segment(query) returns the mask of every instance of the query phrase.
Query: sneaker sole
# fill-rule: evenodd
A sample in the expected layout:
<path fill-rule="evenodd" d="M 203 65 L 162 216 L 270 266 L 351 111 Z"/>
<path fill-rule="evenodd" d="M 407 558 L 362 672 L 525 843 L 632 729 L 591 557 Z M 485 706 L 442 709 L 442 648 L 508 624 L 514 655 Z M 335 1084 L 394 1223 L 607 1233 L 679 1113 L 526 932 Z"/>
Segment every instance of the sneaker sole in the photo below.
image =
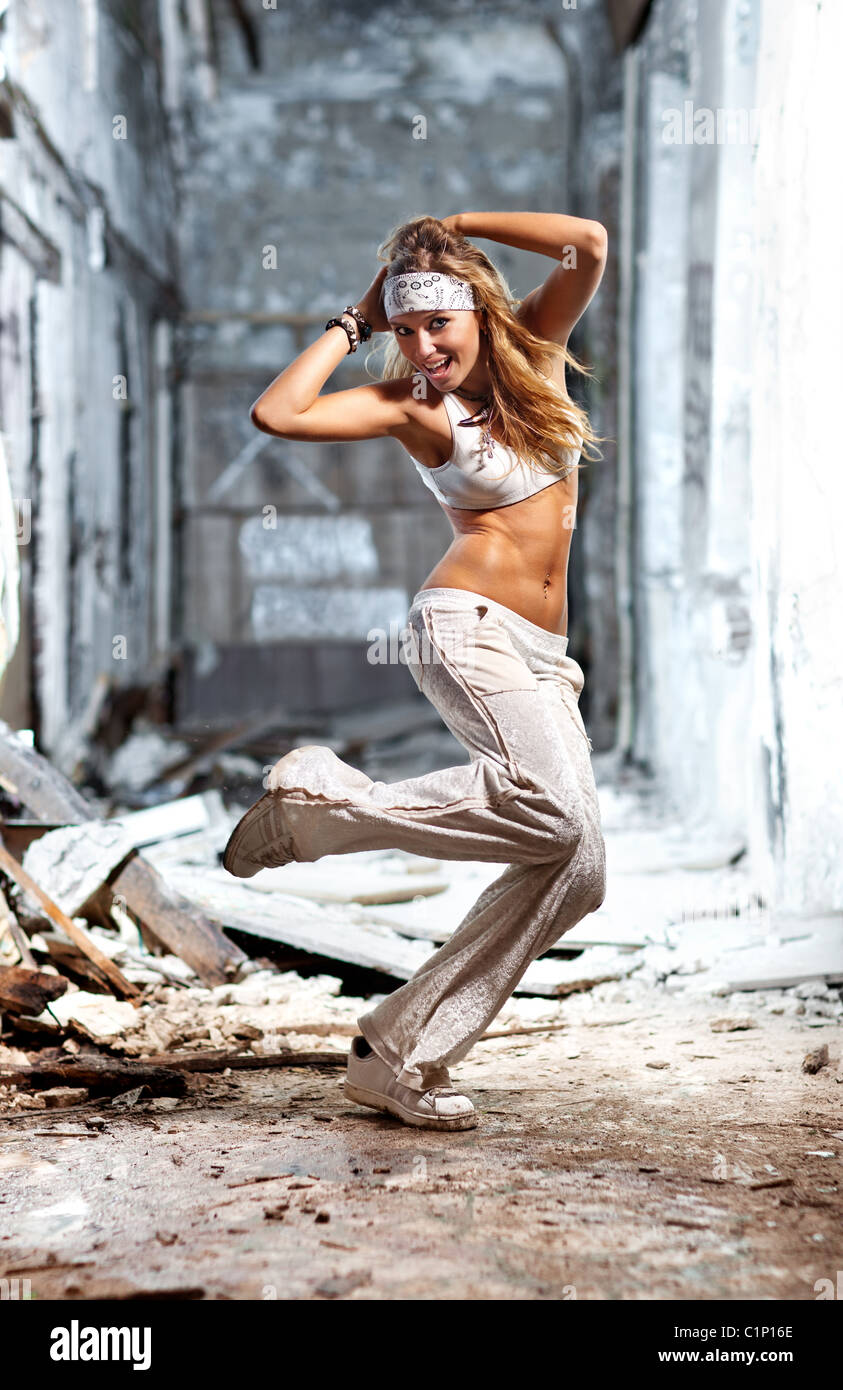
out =
<path fill-rule="evenodd" d="M 423 1117 L 406 1110 L 397 1100 L 355 1085 L 347 1081 L 343 1085 L 344 1096 L 359 1104 L 390 1114 L 408 1124 L 413 1126 L 438 1130 L 464 1130 L 478 1126 L 478 1118 L 475 1112 L 451 1117 Z"/>
<path fill-rule="evenodd" d="M 252 863 L 244 854 L 256 827 L 264 818 L 273 802 L 273 793 L 266 793 L 240 820 L 229 838 L 223 856 L 223 865 L 227 872 L 239 878 L 249 878 L 261 871 L 262 865 Z M 281 860 L 282 865 L 292 860 Z"/>
<path fill-rule="evenodd" d="M 239 878 L 249 878 L 260 872 L 263 865 L 256 865 L 242 855 L 253 832 L 271 808 L 274 808 L 276 791 L 270 787 L 269 791 L 243 816 L 234 829 L 227 843 L 223 856 L 223 865 L 226 871 Z M 296 761 L 299 755 L 312 746 L 306 745 L 291 750 L 276 763 L 269 775 L 269 783 L 283 764 L 288 766 Z M 280 860 L 278 867 L 296 861 L 291 857 Z M 259 835 L 255 837 L 263 848 L 264 842 Z"/>

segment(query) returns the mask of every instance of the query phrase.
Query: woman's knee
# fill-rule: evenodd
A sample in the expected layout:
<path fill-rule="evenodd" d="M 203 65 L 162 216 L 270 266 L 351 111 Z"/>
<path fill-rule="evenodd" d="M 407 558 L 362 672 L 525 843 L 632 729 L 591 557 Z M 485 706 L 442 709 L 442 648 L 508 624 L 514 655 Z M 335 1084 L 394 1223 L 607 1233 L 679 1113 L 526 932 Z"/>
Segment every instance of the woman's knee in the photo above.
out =
<path fill-rule="evenodd" d="M 588 857 L 587 867 L 583 870 L 586 881 L 583 886 L 588 894 L 589 905 L 586 911 L 590 913 L 596 911 L 602 906 L 606 896 L 607 886 L 605 847 L 602 836 L 598 836 L 593 851 Z"/>
<path fill-rule="evenodd" d="M 605 844 L 601 831 L 585 818 L 576 818 L 576 840 L 572 839 L 569 827 L 560 825 L 558 829 L 559 863 L 569 868 L 570 877 L 569 892 L 571 901 L 576 904 L 580 917 L 596 911 L 601 907 L 605 899 L 607 886 L 606 872 Z"/>
<path fill-rule="evenodd" d="M 579 853 L 588 829 L 583 803 L 578 794 L 560 795 L 549 789 L 537 790 L 533 787 L 526 798 L 539 813 L 543 829 L 548 861 L 562 860 L 566 862 Z"/>
<path fill-rule="evenodd" d="M 576 885 L 576 894 L 581 903 L 583 915 L 597 911 L 603 904 L 606 894 L 606 868 L 605 843 L 601 830 L 592 824 L 583 839 L 577 864 Z"/>

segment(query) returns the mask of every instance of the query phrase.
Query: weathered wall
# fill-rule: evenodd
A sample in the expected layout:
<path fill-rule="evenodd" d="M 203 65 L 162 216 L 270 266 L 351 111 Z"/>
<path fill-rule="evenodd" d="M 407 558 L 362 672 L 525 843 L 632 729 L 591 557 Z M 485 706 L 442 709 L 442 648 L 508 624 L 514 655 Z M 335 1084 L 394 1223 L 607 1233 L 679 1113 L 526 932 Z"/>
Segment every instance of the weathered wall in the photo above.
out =
<path fill-rule="evenodd" d="M 120 684 L 148 680 L 157 655 L 165 655 L 169 641 L 165 556 L 169 546 L 169 507 L 157 512 L 170 473 L 170 441 L 157 427 L 167 393 L 168 320 L 178 308 L 174 285 L 174 190 L 159 99 L 158 34 L 154 5 L 40 2 L 10 6 L 3 16 L 2 43 L 7 75 L 2 87 L 0 231 L 0 408 L 14 496 L 31 518 L 31 536 L 22 547 L 23 637 L 8 677 L 0 712 L 15 724 L 34 724 L 41 745 L 61 760 L 75 758 L 74 732 L 101 672 Z"/>
<path fill-rule="evenodd" d="M 631 753 L 658 776 L 665 792 L 686 817 L 712 824 L 740 839 L 746 832 L 750 801 L 744 725 L 751 700 L 749 418 L 752 278 L 744 272 L 749 264 L 748 223 L 753 149 L 751 140 L 716 140 L 716 111 L 752 106 L 756 43 L 754 6 L 737 0 L 701 5 L 685 0 L 680 4 L 656 3 L 642 39 L 627 65 L 627 81 L 633 85 L 630 171 L 632 215 L 630 374 L 633 479 L 631 515 L 634 671 Z M 712 112 L 714 135 L 706 144 L 705 112 Z"/>
<path fill-rule="evenodd" d="M 512 13 L 502 0 L 415 7 L 409 3 L 278 6 L 211 0 L 36 0 L 7 8 L 0 23 L 8 77 L 3 87 L 0 396 L 14 491 L 32 533 L 22 548 L 22 637 L 4 685 L 0 710 L 14 724 L 34 724 L 40 743 L 59 759 L 73 756 L 77 730 L 102 672 L 120 684 L 148 681 L 167 658 L 185 649 L 178 715 L 237 715 L 239 690 L 269 708 L 301 644 L 334 648 L 344 675 L 326 692 L 319 659 L 293 685 L 305 705 L 415 691 L 406 672 L 391 672 L 375 686 L 364 659 L 369 631 L 403 625 L 409 598 L 452 539 L 448 524 L 393 440 L 305 447 L 255 434 L 248 405 L 339 308 L 361 295 L 377 267 L 375 248 L 392 226 L 423 211 L 529 207 L 599 217 L 614 235 L 618 190 L 620 68 L 611 57 L 602 0 L 540 1 Z M 595 384 L 574 380 L 606 441 L 603 460 L 585 471 L 570 576 L 570 641 L 589 676 L 586 711 L 597 747 L 612 745 L 616 676 L 613 527 L 615 477 L 614 284 L 611 265 L 603 289 L 571 345 L 598 372 Z M 546 259 L 485 242 L 517 295 L 526 295 L 550 268 Z M 367 381 L 362 352 L 336 371 L 328 390 Z"/>
<path fill-rule="evenodd" d="M 308 445 L 254 436 L 249 404 L 340 308 L 361 296 L 377 269 L 376 249 L 391 227 L 413 216 L 482 208 L 565 210 L 615 223 L 620 94 L 618 64 L 607 82 L 608 28 L 601 3 L 585 0 L 575 10 L 544 1 L 515 9 L 503 3 L 345 4 L 306 3 L 272 10 L 246 5 L 247 26 L 237 23 L 228 4 L 211 5 L 212 26 L 201 44 L 212 76 L 190 88 L 183 154 L 185 214 L 179 230 L 185 300 L 182 640 L 198 651 L 212 686 L 214 665 L 234 643 L 249 670 L 248 644 L 278 646 L 295 641 L 364 643 L 370 628 L 404 624 L 408 601 L 451 540 L 451 529 L 399 445 L 391 440 L 342 445 Z M 605 541 L 613 509 L 614 457 L 611 441 L 604 460 L 584 475 L 578 537 L 571 569 L 571 639 L 598 699 L 596 745 L 610 745 L 614 734 L 613 553 Z M 594 397 L 598 430 L 613 435 L 612 275 L 608 276 L 600 317 L 574 343 L 603 378 Z M 522 297 L 551 269 L 548 261 L 488 241 L 482 244 Z M 344 389 L 366 380 L 361 351 L 337 370 L 325 389 Z M 363 692 L 356 675 L 335 691 L 339 704 Z"/>
<path fill-rule="evenodd" d="M 843 755 L 838 734 L 840 667 L 838 634 L 843 582 L 837 551 L 843 504 L 837 432 L 822 405 L 835 396 L 841 365 L 839 337 L 843 276 L 828 243 L 839 220 L 841 200 L 834 99 L 843 25 L 841 7 L 770 0 L 685 0 L 678 4 L 657 0 L 640 43 L 626 60 L 626 205 L 632 220 L 621 338 L 627 343 L 632 472 L 630 539 L 634 669 L 627 749 L 635 760 L 652 769 L 667 800 L 688 820 L 697 820 L 749 846 L 755 884 L 780 913 L 843 910 L 843 875 L 836 852 L 843 829 Z"/>
<path fill-rule="evenodd" d="M 843 269 L 836 249 L 842 206 L 837 101 L 843 34 L 843 8 L 800 1 L 762 0 L 757 102 L 763 111 L 755 172 L 754 233 L 756 280 L 752 405 L 753 585 L 757 639 L 755 654 L 756 697 L 747 738 L 757 792 L 751 824 L 753 846 L 783 911 L 843 911 L 843 742 L 840 735 L 843 489 L 839 424 L 829 405 L 840 397 Z"/>

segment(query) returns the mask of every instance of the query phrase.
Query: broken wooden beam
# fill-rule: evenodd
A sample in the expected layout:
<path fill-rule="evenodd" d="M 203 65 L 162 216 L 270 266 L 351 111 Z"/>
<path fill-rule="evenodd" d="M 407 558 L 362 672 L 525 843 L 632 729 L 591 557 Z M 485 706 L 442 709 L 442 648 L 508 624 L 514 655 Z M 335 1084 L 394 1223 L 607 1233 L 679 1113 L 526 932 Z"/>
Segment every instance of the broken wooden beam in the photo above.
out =
<path fill-rule="evenodd" d="M 87 958 L 77 945 L 57 933 L 39 929 L 38 936 L 45 946 L 51 962 L 61 973 L 75 977 L 75 982 L 82 981 L 85 987 L 92 985 L 98 990 L 111 994 L 111 988 L 107 977 L 94 962 Z"/>
<path fill-rule="evenodd" d="M 46 1005 L 64 994 L 68 987 L 68 981 L 54 974 L 24 967 L 14 966 L 0 968 L 0 1009 L 14 1015 L 22 1014 L 36 1016 L 44 1011 Z"/>
<path fill-rule="evenodd" d="M 113 988 L 124 998 L 139 1000 L 141 992 L 129 982 L 119 969 L 90 939 L 85 931 L 63 912 L 0 843 L 0 868 L 23 889 L 38 900 L 49 919 L 65 933 L 79 948 L 105 974 Z"/>
<path fill-rule="evenodd" d="M 158 873 L 136 850 L 111 881 L 112 890 L 124 898 L 126 906 L 168 949 L 182 958 L 208 987 L 230 982 L 248 958 L 247 954 L 226 937 L 223 931 L 199 909 L 166 884 Z M 84 798 L 41 754 L 18 739 L 8 725 L 0 720 L 0 782 L 39 819 L 61 824 L 80 824 L 96 818 Z"/>
<path fill-rule="evenodd" d="M 123 896 L 127 906 L 164 945 L 194 970 L 201 981 L 209 987 L 230 982 L 239 972 L 240 966 L 249 959 L 248 955 L 226 937 L 222 929 L 203 911 L 169 886 L 161 876 L 137 852 L 130 856 L 109 881 L 109 885 L 116 896 Z"/>
<path fill-rule="evenodd" d="M 4 935 L 8 937 L 17 951 L 21 965 L 29 969 L 37 969 L 38 965 L 30 949 L 28 938 L 21 928 L 14 913 L 7 902 L 4 894 L 0 890 L 0 944 Z"/>
<path fill-rule="evenodd" d="M 194 1054 L 155 1054 L 143 1060 L 145 1064 L 174 1068 L 181 1071 L 198 1072 L 222 1072 L 229 1068 L 233 1070 L 254 1070 L 292 1066 L 315 1067 L 336 1067 L 345 1066 L 347 1062 L 347 1053 L 331 1052 L 282 1050 L 276 1053 L 262 1055 L 244 1054 L 232 1054 L 224 1052 L 198 1052 Z"/>
<path fill-rule="evenodd" d="M 0 1084 L 11 1084 L 39 1089 L 60 1085 L 81 1086 L 111 1094 L 118 1094 L 135 1086 L 147 1085 L 153 1094 L 184 1094 L 186 1082 L 181 1069 L 157 1065 L 151 1062 L 137 1062 L 82 1054 L 65 1060 L 41 1061 L 28 1065 L 0 1066 Z"/>

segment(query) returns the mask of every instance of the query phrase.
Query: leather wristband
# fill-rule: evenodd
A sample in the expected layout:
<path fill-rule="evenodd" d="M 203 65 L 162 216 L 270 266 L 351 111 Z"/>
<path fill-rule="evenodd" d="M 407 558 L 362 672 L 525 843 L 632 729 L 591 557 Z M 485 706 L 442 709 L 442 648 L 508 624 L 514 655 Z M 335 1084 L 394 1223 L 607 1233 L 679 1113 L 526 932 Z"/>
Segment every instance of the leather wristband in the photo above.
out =
<path fill-rule="evenodd" d="M 367 342 L 371 337 L 373 332 L 372 327 L 365 319 L 355 305 L 350 304 L 345 307 L 344 313 L 351 315 L 357 324 L 359 332 L 360 341 Z"/>
<path fill-rule="evenodd" d="M 336 317 L 329 320 L 325 326 L 325 332 L 334 326 L 341 326 L 346 333 L 349 341 L 349 346 L 347 355 L 356 351 L 360 341 L 359 330 L 355 324 L 355 329 L 342 317 Z"/>

